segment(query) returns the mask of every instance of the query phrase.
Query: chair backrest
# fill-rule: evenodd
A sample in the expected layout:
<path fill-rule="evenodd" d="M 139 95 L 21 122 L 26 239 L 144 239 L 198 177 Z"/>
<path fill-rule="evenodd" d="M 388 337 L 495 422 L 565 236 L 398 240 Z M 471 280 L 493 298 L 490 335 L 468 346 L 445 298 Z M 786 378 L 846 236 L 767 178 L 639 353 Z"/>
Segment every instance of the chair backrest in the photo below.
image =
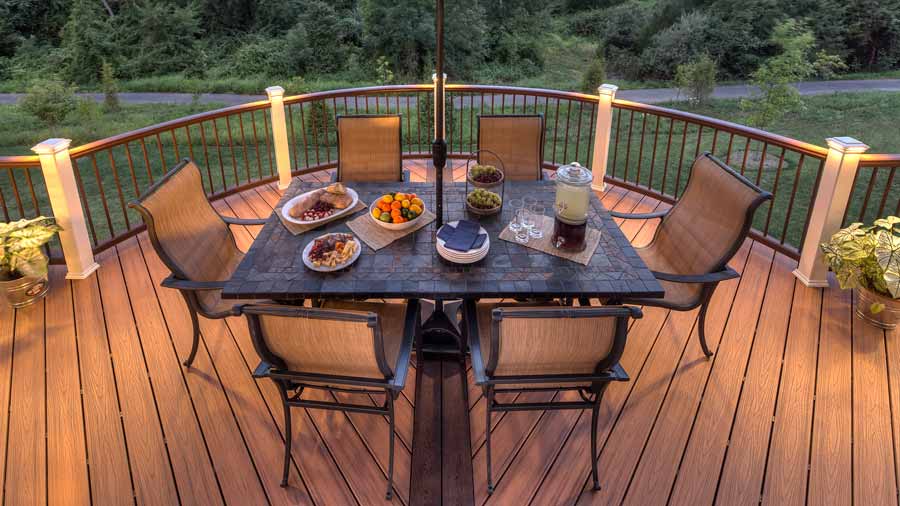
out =
<path fill-rule="evenodd" d="M 402 123 L 400 115 L 358 115 L 337 117 L 338 151 L 337 181 L 372 182 L 385 182 L 402 181 Z"/>
<path fill-rule="evenodd" d="M 236 245 L 232 232 L 209 202 L 204 191 L 200 170 L 194 162 L 186 158 L 152 186 L 137 200 L 128 205 L 140 213 L 147 227 L 151 241 L 157 253 L 173 274 L 180 278 L 196 281 L 219 281 L 228 268 L 236 265 L 243 255 Z"/>
<path fill-rule="evenodd" d="M 506 179 L 514 181 L 532 181 L 541 179 L 544 147 L 544 120 L 542 115 L 481 115 L 478 119 L 478 149 L 492 152 L 501 159 Z M 486 152 L 480 152 L 478 163 L 499 166 L 494 155 Z"/>
<path fill-rule="evenodd" d="M 757 208 L 764 202 L 772 198 L 771 194 L 762 190 L 725 164 L 708 153 L 704 153 L 695 160 L 687 186 L 681 197 L 661 222 L 649 247 L 653 248 L 653 253 L 664 257 L 669 265 L 678 270 L 674 274 L 702 274 L 722 270 L 740 247 L 747 235 Z"/>
<path fill-rule="evenodd" d="M 629 319 L 642 317 L 639 308 L 627 306 L 606 306 L 578 308 L 567 307 L 497 308 L 492 311 L 490 354 L 485 369 L 489 376 L 547 376 L 588 375 L 603 372 L 618 363 L 625 346 Z"/>
<path fill-rule="evenodd" d="M 246 315 L 255 349 L 263 360 L 286 372 L 310 375 L 339 376 L 383 381 L 392 377 L 393 373 L 385 358 L 383 338 L 381 332 L 381 323 L 377 314 L 360 311 L 265 305 L 248 305 L 242 307 L 242 313 Z"/>

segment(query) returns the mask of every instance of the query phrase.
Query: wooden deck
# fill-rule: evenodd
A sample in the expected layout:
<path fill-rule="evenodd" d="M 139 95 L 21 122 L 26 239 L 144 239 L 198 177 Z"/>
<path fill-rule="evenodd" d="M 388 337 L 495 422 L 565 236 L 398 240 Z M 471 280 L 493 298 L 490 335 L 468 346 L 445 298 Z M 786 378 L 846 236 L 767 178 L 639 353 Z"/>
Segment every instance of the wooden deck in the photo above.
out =
<path fill-rule="evenodd" d="M 636 504 L 820 504 L 897 505 L 900 427 L 900 335 L 878 331 L 851 318 L 851 300 L 847 291 L 807 289 L 790 275 L 795 262 L 759 244 L 748 241 L 731 264 L 744 275 L 723 285 L 715 296 L 709 320 L 709 339 L 715 358 L 703 359 L 697 340 L 696 314 L 645 308 L 645 317 L 633 324 L 622 363 L 632 380 L 611 386 L 602 404 L 599 453 L 602 491 L 589 491 L 589 414 L 580 411 L 512 412 L 495 417 L 492 429 L 495 494 L 486 496 L 483 400 L 469 373 L 468 399 L 474 490 L 459 495 L 481 505 Z M 270 382 L 253 380 L 249 374 L 258 361 L 244 323 L 239 317 L 223 321 L 201 320 L 203 341 L 193 370 L 179 364 L 190 348 L 190 320 L 178 293 L 158 287 L 167 272 L 143 234 L 100 255 L 101 270 L 87 281 L 64 281 L 61 268 L 52 269 L 53 288 L 45 301 L 18 311 L 0 306 L 0 471 L 4 505 L 51 504 L 269 504 L 366 505 L 384 503 L 388 423 L 378 416 L 309 410 L 294 418 L 293 468 L 288 489 L 279 488 L 282 453 L 281 405 Z M 410 497 L 415 382 L 411 375 L 398 407 L 395 504 L 439 503 Z M 273 186 L 263 186 L 215 203 L 222 213 L 244 217 L 267 216 L 280 196 Z M 601 196 L 607 208 L 648 213 L 660 203 L 613 187 Z M 637 244 L 650 239 L 654 223 L 633 222 L 622 227 Z M 258 229 L 251 227 L 236 230 L 241 247 L 247 248 Z M 410 164 L 414 180 L 428 176 L 425 165 Z M 545 400 L 554 394 L 526 393 L 519 400 Z"/>

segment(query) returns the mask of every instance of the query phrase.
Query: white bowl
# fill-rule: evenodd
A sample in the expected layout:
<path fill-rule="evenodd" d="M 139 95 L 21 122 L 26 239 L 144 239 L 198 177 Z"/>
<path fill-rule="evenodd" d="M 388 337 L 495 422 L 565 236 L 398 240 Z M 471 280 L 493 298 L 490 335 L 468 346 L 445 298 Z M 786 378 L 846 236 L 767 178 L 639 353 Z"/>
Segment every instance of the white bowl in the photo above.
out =
<path fill-rule="evenodd" d="M 347 194 L 351 196 L 352 200 L 351 204 L 344 209 L 337 210 L 329 216 L 315 220 L 305 221 L 290 216 L 289 212 L 297 203 L 303 197 L 318 190 L 313 190 L 294 197 L 284 204 L 281 210 L 282 216 L 288 221 L 296 224 L 307 225 L 313 225 L 331 220 L 344 214 L 351 212 L 356 206 L 359 200 L 357 192 L 354 189 L 346 188 Z"/>
<path fill-rule="evenodd" d="M 398 231 L 407 229 L 415 226 L 422 219 L 425 214 L 425 210 L 414 219 L 400 224 L 383 222 L 375 218 L 372 214 L 372 212 L 377 205 L 380 199 L 370 204 L 368 215 L 377 224 L 386 229 Z"/>

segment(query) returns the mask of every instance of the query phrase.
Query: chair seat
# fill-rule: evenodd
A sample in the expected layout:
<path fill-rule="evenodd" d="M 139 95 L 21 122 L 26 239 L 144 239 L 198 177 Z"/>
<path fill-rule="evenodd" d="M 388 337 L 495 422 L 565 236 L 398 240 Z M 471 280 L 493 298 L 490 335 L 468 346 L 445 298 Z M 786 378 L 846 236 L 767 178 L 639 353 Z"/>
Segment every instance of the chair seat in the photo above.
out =
<path fill-rule="evenodd" d="M 339 300 L 329 300 L 324 302 L 322 307 L 328 309 L 338 309 L 378 314 L 381 325 L 385 360 L 392 370 L 396 371 L 399 364 L 398 360 L 404 335 L 404 326 L 406 310 L 406 304 L 371 302 L 363 302 Z"/>
<path fill-rule="evenodd" d="M 666 293 L 663 299 L 640 299 L 640 303 L 650 305 L 658 305 L 663 304 L 668 307 L 679 308 L 691 308 L 700 303 L 702 285 L 698 283 L 680 283 L 658 280 Z M 675 274 L 699 274 L 684 272 L 652 246 L 635 249 L 650 270 Z M 627 299 L 632 303 L 637 300 Z"/>
<path fill-rule="evenodd" d="M 234 306 L 242 304 L 257 304 L 265 302 L 260 300 L 228 299 L 222 299 L 221 294 L 222 290 L 206 290 L 196 292 L 199 303 L 203 312 L 212 317 L 217 317 L 231 312 Z M 229 261 L 225 264 L 218 265 L 216 269 L 217 272 L 216 279 L 210 281 L 228 280 L 244 257 L 242 252 L 238 251 L 229 257 Z"/>

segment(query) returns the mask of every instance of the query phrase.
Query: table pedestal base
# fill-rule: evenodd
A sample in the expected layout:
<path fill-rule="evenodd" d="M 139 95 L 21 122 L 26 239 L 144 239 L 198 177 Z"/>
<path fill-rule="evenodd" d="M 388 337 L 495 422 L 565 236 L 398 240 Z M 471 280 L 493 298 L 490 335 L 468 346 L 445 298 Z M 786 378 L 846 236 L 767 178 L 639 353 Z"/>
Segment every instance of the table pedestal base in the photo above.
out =
<path fill-rule="evenodd" d="M 422 301 L 422 316 L 424 322 L 422 326 L 423 340 L 423 349 L 419 350 L 424 357 L 439 358 L 456 358 L 462 360 L 466 349 L 465 343 L 456 321 L 456 314 L 462 301 L 445 302 L 441 300 L 437 300 L 432 303 L 428 301 Z"/>

